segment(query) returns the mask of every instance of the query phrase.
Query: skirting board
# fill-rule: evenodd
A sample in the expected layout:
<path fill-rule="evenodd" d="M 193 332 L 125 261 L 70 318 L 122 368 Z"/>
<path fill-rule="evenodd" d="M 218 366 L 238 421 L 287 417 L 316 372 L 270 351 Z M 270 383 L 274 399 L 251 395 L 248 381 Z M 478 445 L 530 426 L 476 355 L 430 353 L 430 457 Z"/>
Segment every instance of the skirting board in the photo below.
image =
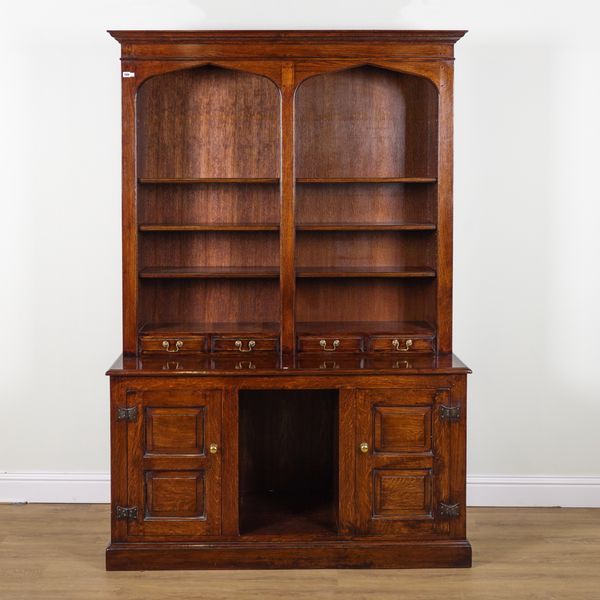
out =
<path fill-rule="evenodd" d="M 574 507 L 600 507 L 600 476 L 492 476 L 472 475 L 467 478 L 467 502 L 469 506 L 521 506 L 544 507 L 551 506 Z M 42 473 L 0 473 L 0 502 L 63 503 L 108 503 L 110 498 L 110 477 L 108 473 L 92 473 L 44 472 Z"/>

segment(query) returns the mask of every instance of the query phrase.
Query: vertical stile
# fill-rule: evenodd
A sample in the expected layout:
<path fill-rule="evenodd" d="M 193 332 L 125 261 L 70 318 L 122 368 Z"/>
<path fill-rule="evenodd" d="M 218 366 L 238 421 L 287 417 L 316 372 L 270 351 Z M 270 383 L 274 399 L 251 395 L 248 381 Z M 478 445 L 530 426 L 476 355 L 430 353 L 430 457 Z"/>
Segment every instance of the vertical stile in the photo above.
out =
<path fill-rule="evenodd" d="M 293 354 L 295 335 L 295 208 L 294 153 L 294 64 L 289 62 L 282 65 L 282 96 L 281 153 L 282 158 L 281 175 L 280 256 L 281 334 L 281 348 L 283 357 Z M 284 364 L 288 361 L 284 358 Z"/>
<path fill-rule="evenodd" d="M 137 349 L 138 268 L 137 233 L 137 212 L 136 151 L 135 100 L 137 88 L 136 79 L 131 73 L 136 74 L 132 63 L 122 62 L 122 72 L 131 74 L 122 78 L 122 118 L 123 122 L 122 135 L 122 236 L 123 256 L 122 260 L 123 268 L 122 280 L 123 284 L 123 353 L 128 354 L 134 354 Z"/>
<path fill-rule="evenodd" d="M 440 69 L 439 89 L 440 93 L 438 122 L 439 128 L 437 201 L 437 311 L 436 319 L 437 327 L 438 349 L 439 353 L 447 353 L 452 352 L 452 274 L 453 215 L 453 64 L 441 64 Z"/>

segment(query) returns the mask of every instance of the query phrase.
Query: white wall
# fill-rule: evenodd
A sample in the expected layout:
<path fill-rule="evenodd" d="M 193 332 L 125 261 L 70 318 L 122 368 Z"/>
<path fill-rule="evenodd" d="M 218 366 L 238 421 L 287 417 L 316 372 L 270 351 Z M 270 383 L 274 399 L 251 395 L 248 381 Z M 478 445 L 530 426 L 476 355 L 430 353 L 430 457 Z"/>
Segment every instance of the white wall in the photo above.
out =
<path fill-rule="evenodd" d="M 10 474 L 61 472 L 64 480 L 92 477 L 105 482 L 109 464 L 107 369 L 120 347 L 120 77 L 118 44 L 104 32 L 109 28 L 466 28 L 471 31 L 456 47 L 455 352 L 475 370 L 470 380 L 469 472 L 475 484 L 514 482 L 588 481 L 600 491 L 600 382 L 595 370 L 599 366 L 600 300 L 600 196 L 597 185 L 600 134 L 597 23 L 600 11 L 593 0 L 554 1 L 408 0 L 335 1 L 225 0 L 32 0 L 0 4 L 0 39 L 3 68 L 0 101 L 1 249 L 0 312 L 3 316 L 0 368 L 0 473 L 5 472 L 4 483 L 30 477 Z M 31 486 L 15 494 L 35 499 Z M 521 476 L 506 481 L 495 476 Z"/>

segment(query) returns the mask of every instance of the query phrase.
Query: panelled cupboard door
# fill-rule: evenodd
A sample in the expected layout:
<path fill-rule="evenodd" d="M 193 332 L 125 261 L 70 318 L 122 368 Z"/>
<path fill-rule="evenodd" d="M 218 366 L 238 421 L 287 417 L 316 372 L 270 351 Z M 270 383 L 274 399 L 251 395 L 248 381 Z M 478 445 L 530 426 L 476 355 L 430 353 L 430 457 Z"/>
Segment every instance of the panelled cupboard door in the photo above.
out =
<path fill-rule="evenodd" d="M 130 391 L 126 393 L 128 410 L 135 409 L 136 418 L 127 423 L 128 468 L 128 505 L 137 508 L 137 517 L 128 521 L 128 537 L 147 536 L 164 536 L 193 537 L 221 534 L 221 418 L 222 392 L 218 390 L 179 390 Z"/>
<path fill-rule="evenodd" d="M 357 390 L 356 432 L 357 436 L 356 481 L 358 528 L 360 534 L 386 535 L 445 536 L 450 532 L 448 521 L 440 513 L 442 503 L 447 503 L 450 486 L 449 475 L 450 435 L 448 422 L 442 419 L 441 406 L 450 404 L 450 388 L 367 389 Z"/>

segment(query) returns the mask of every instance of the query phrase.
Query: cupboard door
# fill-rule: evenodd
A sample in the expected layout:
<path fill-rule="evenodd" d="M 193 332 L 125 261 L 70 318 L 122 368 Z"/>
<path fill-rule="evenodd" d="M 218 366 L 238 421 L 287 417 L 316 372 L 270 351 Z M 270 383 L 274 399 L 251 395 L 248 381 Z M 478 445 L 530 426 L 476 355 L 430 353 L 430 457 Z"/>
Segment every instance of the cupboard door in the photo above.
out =
<path fill-rule="evenodd" d="M 150 391 L 130 391 L 126 393 L 128 410 L 134 409 L 134 418 L 127 423 L 128 468 L 128 505 L 137 508 L 137 517 L 128 521 L 127 537 L 146 536 L 173 536 L 192 537 L 220 534 L 221 522 L 221 416 L 222 394 L 220 390 L 154 390 Z"/>
<path fill-rule="evenodd" d="M 450 404 L 450 389 L 366 389 L 357 391 L 356 448 L 356 480 L 358 529 L 361 534 L 387 535 L 448 535 L 450 528 L 444 514 L 447 510 L 444 506 L 451 504 L 448 497 L 450 488 L 449 478 L 450 439 L 447 421 L 443 419 L 441 407 Z"/>

